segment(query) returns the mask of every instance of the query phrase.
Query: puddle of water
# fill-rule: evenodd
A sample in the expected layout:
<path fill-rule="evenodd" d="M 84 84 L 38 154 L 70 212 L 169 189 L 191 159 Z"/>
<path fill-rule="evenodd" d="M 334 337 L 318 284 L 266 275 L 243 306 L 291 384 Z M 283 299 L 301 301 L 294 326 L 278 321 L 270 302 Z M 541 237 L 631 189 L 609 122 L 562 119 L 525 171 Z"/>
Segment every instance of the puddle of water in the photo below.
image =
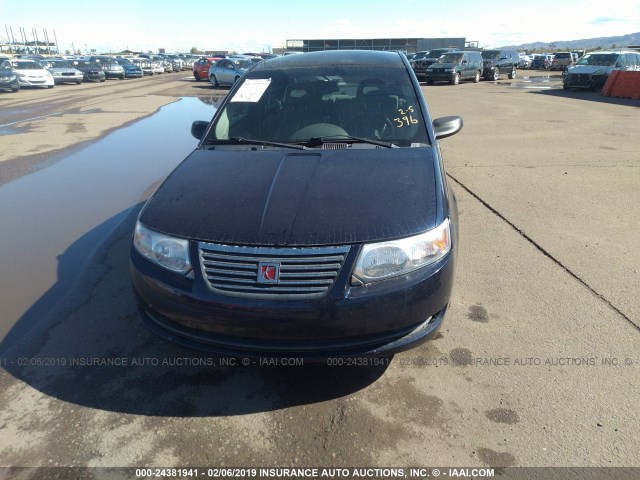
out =
<path fill-rule="evenodd" d="M 136 205 L 147 188 L 164 177 L 196 146 L 197 142 L 190 134 L 191 123 L 195 120 L 209 120 L 215 111 L 214 107 L 195 98 L 185 98 L 164 107 L 156 114 L 115 132 L 47 168 L 23 177 L 0 187 L 0 223 L 3 232 L 0 253 L 0 342 L 18 319 L 57 281 L 59 275 L 57 258 L 86 233 L 99 226 L 92 234 L 96 241 L 74 249 L 79 269 L 95 250 L 98 241 L 108 235 L 131 208 Z"/>

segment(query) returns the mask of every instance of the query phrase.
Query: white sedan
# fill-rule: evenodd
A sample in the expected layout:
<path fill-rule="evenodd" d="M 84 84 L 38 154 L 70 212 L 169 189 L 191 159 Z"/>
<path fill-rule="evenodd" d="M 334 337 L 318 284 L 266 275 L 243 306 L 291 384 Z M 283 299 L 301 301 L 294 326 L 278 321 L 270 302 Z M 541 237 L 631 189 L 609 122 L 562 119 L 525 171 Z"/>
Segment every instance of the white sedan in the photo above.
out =
<path fill-rule="evenodd" d="M 19 83 L 21 87 L 28 86 L 45 86 L 49 88 L 53 88 L 55 84 L 53 75 L 37 61 L 25 59 L 12 59 L 6 61 L 14 71 L 18 78 Z"/>

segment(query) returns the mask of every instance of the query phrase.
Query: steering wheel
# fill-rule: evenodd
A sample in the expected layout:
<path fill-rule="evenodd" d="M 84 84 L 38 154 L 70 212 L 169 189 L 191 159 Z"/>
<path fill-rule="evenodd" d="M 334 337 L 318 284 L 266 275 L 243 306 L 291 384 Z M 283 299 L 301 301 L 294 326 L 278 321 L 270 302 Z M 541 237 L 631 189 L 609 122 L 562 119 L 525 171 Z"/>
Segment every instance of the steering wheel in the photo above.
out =
<path fill-rule="evenodd" d="M 328 123 L 318 123 L 309 125 L 298 130 L 290 136 L 290 140 L 295 141 L 302 141 L 307 140 L 310 138 L 319 137 L 348 136 L 349 134 L 346 130 L 337 125 Z"/>

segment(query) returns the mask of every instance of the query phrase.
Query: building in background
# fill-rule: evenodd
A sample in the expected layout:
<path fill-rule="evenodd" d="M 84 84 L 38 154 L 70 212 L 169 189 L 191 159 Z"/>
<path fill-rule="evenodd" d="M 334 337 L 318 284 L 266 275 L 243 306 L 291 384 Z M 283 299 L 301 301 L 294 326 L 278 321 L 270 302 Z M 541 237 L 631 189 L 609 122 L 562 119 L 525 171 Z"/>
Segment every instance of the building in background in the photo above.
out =
<path fill-rule="evenodd" d="M 409 55 L 420 51 L 430 50 L 435 48 L 454 47 L 463 48 L 467 46 L 466 37 L 450 38 L 394 38 L 372 39 L 320 39 L 298 40 L 286 40 L 285 51 L 295 51 L 306 52 L 328 50 L 369 50 L 392 51 L 402 51 Z M 277 52 L 274 47 L 274 53 L 283 53 Z"/>

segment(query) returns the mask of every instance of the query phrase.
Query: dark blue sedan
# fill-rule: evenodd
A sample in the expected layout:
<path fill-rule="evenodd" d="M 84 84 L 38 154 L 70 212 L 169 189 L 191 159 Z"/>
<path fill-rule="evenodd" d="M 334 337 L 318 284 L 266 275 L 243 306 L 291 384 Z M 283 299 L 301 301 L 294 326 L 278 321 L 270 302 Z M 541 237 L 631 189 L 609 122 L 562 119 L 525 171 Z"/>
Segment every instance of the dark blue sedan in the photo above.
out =
<path fill-rule="evenodd" d="M 458 236 L 457 203 L 446 178 L 438 140 L 456 133 L 463 127 L 460 116 L 432 120 L 416 77 L 403 53 L 363 51 L 329 51 L 282 57 L 261 62 L 237 80 L 210 122 L 193 122 L 192 131 L 201 143 L 168 177 L 143 207 L 136 224 L 131 252 L 131 276 L 141 315 L 152 331 L 174 342 L 231 356 L 267 358 L 299 358 L 321 362 L 338 357 L 387 356 L 416 345 L 434 335 L 446 316 L 454 279 Z"/>

